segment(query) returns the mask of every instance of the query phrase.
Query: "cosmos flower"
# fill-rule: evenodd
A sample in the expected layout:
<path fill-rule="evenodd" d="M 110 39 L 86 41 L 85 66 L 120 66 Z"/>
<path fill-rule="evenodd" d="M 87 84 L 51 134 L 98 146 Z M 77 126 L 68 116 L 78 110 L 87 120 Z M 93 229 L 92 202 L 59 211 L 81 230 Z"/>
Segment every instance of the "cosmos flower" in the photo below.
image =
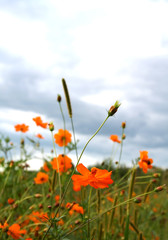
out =
<path fill-rule="evenodd" d="M 111 135 L 110 138 L 113 142 L 116 142 L 121 143 L 121 142 L 118 137 L 117 135 Z"/>
<path fill-rule="evenodd" d="M 18 224 L 15 224 L 11 225 L 8 229 L 8 230 L 7 234 L 13 238 L 14 239 L 20 239 L 22 237 L 21 234 L 24 234 L 22 235 L 26 234 L 26 230 L 20 230 L 20 225 Z"/>
<path fill-rule="evenodd" d="M 90 172 L 84 165 L 80 163 L 77 167 L 78 172 L 82 174 L 83 175 L 79 175 L 75 174 L 72 176 L 72 180 L 82 186 L 87 186 L 88 184 L 93 187 L 96 188 L 108 188 L 110 183 L 111 185 L 113 182 L 113 180 L 111 178 L 112 171 L 108 172 L 107 170 L 102 170 L 95 167 L 92 168 Z"/>
<path fill-rule="evenodd" d="M 12 204 L 16 201 L 14 199 L 10 198 L 8 200 L 8 204 Z"/>
<path fill-rule="evenodd" d="M 72 136 L 70 132 L 67 130 L 60 129 L 57 131 L 59 132 L 54 135 L 55 141 L 56 144 L 61 147 L 66 146 L 71 142 L 71 136 Z"/>
<path fill-rule="evenodd" d="M 37 175 L 36 179 L 35 177 L 34 180 L 36 184 L 42 184 L 48 181 L 48 175 L 47 174 L 42 172 L 38 172 Z"/>
<path fill-rule="evenodd" d="M 29 126 L 24 124 L 18 124 L 14 126 L 15 128 L 16 133 L 17 132 L 20 131 L 24 133 L 28 131 L 29 130 Z"/>
<path fill-rule="evenodd" d="M 37 134 L 36 137 L 41 139 L 45 139 L 44 138 L 41 134 Z"/>
<path fill-rule="evenodd" d="M 140 151 L 140 161 L 138 163 L 140 168 L 142 168 L 143 172 L 146 173 L 147 173 L 148 169 L 151 169 L 152 167 L 153 160 L 148 158 L 148 151 Z"/>
<path fill-rule="evenodd" d="M 34 120 L 37 126 L 41 126 L 43 128 L 47 128 L 48 123 L 43 123 L 43 122 L 40 116 L 35 117 L 37 118 L 33 118 L 33 122 Z"/>
<path fill-rule="evenodd" d="M 43 166 L 43 169 L 47 172 L 51 171 L 50 170 L 48 167 L 47 162 L 45 162 Z"/>
<path fill-rule="evenodd" d="M 54 158 L 53 157 L 53 161 L 51 161 L 51 166 L 52 164 L 53 169 L 57 170 L 57 172 L 67 172 L 68 169 L 72 167 L 72 160 L 67 156 L 63 154 L 61 154 L 56 158 L 58 159 Z M 58 166 L 59 164 L 59 168 Z"/>

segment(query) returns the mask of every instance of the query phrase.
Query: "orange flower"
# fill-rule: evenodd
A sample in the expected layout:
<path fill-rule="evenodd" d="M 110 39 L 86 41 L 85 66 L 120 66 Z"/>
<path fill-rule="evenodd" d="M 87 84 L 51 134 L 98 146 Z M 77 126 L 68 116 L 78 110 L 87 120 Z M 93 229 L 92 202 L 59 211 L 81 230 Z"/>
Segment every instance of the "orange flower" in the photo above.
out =
<path fill-rule="evenodd" d="M 43 123 L 40 116 L 39 116 L 35 118 L 33 118 L 33 122 L 34 120 L 37 126 L 41 126 L 43 128 L 47 128 L 48 123 Z"/>
<path fill-rule="evenodd" d="M 59 129 L 57 134 L 54 135 L 55 141 L 56 144 L 61 147 L 63 146 L 67 146 L 69 142 L 70 144 L 71 140 L 71 136 L 72 136 L 70 132 L 67 130 Z"/>
<path fill-rule="evenodd" d="M 3 225 L 0 223 L 0 229 L 3 229 L 9 226 L 6 221 L 5 221 Z"/>
<path fill-rule="evenodd" d="M 29 219 L 35 223 L 46 222 L 47 222 L 49 218 L 47 214 L 48 213 L 41 212 L 35 211 L 37 212 L 33 211 L 29 216 Z"/>
<path fill-rule="evenodd" d="M 43 166 L 43 169 L 47 172 L 51 171 L 50 170 L 48 167 L 47 162 L 45 162 Z"/>
<path fill-rule="evenodd" d="M 82 175 L 83 176 L 74 174 L 72 177 L 72 180 L 82 186 L 87 186 L 88 184 L 93 187 L 96 188 L 106 188 L 110 187 L 108 185 L 113 183 L 113 181 L 111 178 L 112 171 L 108 172 L 107 170 L 102 170 L 95 167 L 92 168 L 90 172 L 84 165 L 80 163 L 77 167 L 78 173 L 79 171 Z"/>
<path fill-rule="evenodd" d="M 41 134 L 37 134 L 36 137 L 41 139 L 45 139 L 44 138 Z"/>
<path fill-rule="evenodd" d="M 15 131 L 20 131 L 24 133 L 28 131 L 29 130 L 29 126 L 24 124 L 18 124 L 13 127 L 15 127 Z"/>
<path fill-rule="evenodd" d="M 81 186 L 77 181 L 73 181 L 73 190 L 76 191 L 80 191 L 81 190 Z"/>
<path fill-rule="evenodd" d="M 144 173 L 147 173 L 147 170 L 152 168 L 152 165 L 151 165 L 153 162 L 153 160 L 148 158 L 148 151 L 140 151 L 140 161 L 138 163 L 140 168 L 142 168 Z"/>
<path fill-rule="evenodd" d="M 121 143 L 121 142 L 118 137 L 117 135 L 111 135 L 110 138 L 113 142 L 116 142 Z"/>
<path fill-rule="evenodd" d="M 36 179 L 35 177 L 34 180 L 36 184 L 42 184 L 48 181 L 48 175 L 47 174 L 42 172 L 38 172 L 37 175 Z"/>
<path fill-rule="evenodd" d="M 107 196 L 107 200 L 111 201 L 109 202 L 114 202 L 114 199 L 109 196 Z"/>
<path fill-rule="evenodd" d="M 79 206 L 79 204 L 77 203 L 72 203 L 72 204 L 68 202 L 66 205 L 66 208 L 70 209 L 69 212 L 70 216 L 71 215 L 75 212 L 74 211 L 81 214 L 84 214 L 84 210 L 83 207 Z"/>
<path fill-rule="evenodd" d="M 57 170 L 57 172 L 65 172 L 70 168 L 72 167 L 72 160 L 70 158 L 63 154 L 61 154 L 56 158 L 58 159 L 54 158 L 53 157 L 53 161 L 51 161 L 51 166 L 52 164 L 53 169 Z M 58 165 L 59 163 L 59 167 L 58 169 Z"/>
<path fill-rule="evenodd" d="M 14 199 L 10 198 L 9 197 L 8 202 L 10 204 L 12 204 L 16 201 Z"/>
<path fill-rule="evenodd" d="M 55 196 L 55 201 L 58 202 L 59 202 L 60 196 L 58 195 Z"/>
<path fill-rule="evenodd" d="M 8 229 L 8 230 L 7 234 L 13 238 L 14 239 L 20 239 L 22 237 L 21 234 L 26 234 L 26 230 L 20 230 L 20 225 L 18 224 L 15 224 L 11 225 Z"/>

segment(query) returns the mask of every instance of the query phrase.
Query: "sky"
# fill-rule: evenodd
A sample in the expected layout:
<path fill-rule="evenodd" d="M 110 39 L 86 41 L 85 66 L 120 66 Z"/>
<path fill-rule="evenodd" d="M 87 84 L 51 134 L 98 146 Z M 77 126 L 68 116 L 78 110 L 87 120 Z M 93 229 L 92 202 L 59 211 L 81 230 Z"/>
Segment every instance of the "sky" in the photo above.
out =
<path fill-rule="evenodd" d="M 55 134 L 63 125 L 60 110 L 57 101 L 57 94 L 62 95 L 62 105 L 66 120 L 66 128 L 72 133 L 71 122 L 68 116 L 61 80 L 64 77 L 67 83 L 71 99 L 76 137 L 79 141 L 78 146 L 79 155 L 86 143 L 105 119 L 109 108 L 118 100 L 122 103 L 115 116 L 109 119 L 98 134 L 90 143 L 86 149 L 81 161 L 84 165 L 91 165 L 110 157 L 114 143 L 108 138 L 113 134 L 122 135 L 121 122 L 126 121 L 126 127 L 125 131 L 126 137 L 123 147 L 123 153 L 121 163 L 131 166 L 133 160 L 139 157 L 139 151 L 147 150 L 155 165 L 164 168 L 168 168 L 167 154 L 168 150 L 168 35 L 167 27 L 168 17 L 168 1 L 158 0 L 107 0 L 103 1 L 97 0 L 88 1 L 66 0 L 59 1 L 55 0 L 0 0 L 0 29 L 1 33 L 0 42 L 0 133 L 6 136 L 10 136 L 12 141 L 18 146 L 20 138 L 24 136 L 34 137 L 37 133 L 41 133 L 46 138 L 41 141 L 41 145 L 48 154 L 52 148 L 51 135 L 49 131 L 37 127 L 31 119 L 40 115 L 45 122 L 53 121 L 55 126 Z M 14 126 L 19 123 L 24 123 L 30 126 L 30 131 L 24 135 L 15 132 Z M 34 159 L 31 163 L 32 168 L 39 168 L 41 163 Z M 115 144 L 116 151 L 115 160 L 117 160 L 120 147 Z M 76 161 L 75 154 L 71 153 L 72 161 Z M 62 149 L 58 147 L 58 153 L 62 154 Z"/>

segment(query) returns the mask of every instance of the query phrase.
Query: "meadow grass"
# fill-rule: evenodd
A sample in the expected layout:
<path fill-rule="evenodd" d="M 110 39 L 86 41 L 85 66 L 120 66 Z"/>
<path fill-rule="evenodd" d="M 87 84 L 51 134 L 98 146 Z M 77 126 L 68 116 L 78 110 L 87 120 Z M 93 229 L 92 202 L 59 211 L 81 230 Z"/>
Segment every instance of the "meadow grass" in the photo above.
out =
<path fill-rule="evenodd" d="M 122 151 L 126 137 L 125 132 L 126 126 L 126 122 L 121 123 L 122 132 L 120 137 L 113 135 L 109 136 L 113 146 L 112 155 L 95 166 L 85 167 L 81 162 L 83 154 L 91 140 L 95 137 L 106 122 L 110 118 L 120 109 L 120 104 L 117 100 L 114 105 L 110 108 L 104 121 L 94 134 L 86 143 L 80 155 L 78 149 L 78 142 L 75 135 L 75 127 L 73 123 L 73 115 L 71 103 L 66 81 L 62 80 L 70 120 L 72 127 L 72 134 L 66 128 L 66 121 L 61 104 L 62 98 L 59 94 L 57 99 L 62 117 L 64 129 L 55 129 L 53 122 L 48 123 L 44 123 L 41 117 L 32 118 L 37 127 L 46 129 L 51 135 L 51 141 L 53 145 L 52 153 L 48 155 L 43 154 L 43 159 L 44 165 L 39 167 L 40 171 L 30 171 L 27 162 L 33 157 L 27 148 L 27 142 L 32 145 L 32 148 L 36 151 L 40 149 L 39 142 L 30 137 L 26 137 L 26 133 L 30 128 L 25 124 L 19 124 L 15 125 L 16 134 L 21 130 L 23 136 L 20 141 L 20 158 L 16 161 L 12 160 L 15 144 L 11 142 L 9 137 L 1 136 L 0 143 L 0 149 L 1 153 L 0 162 L 1 169 L 0 178 L 0 240 L 10 239 L 39 240 L 49 239 L 76 240 L 86 239 L 89 240 L 100 240 L 123 239 L 139 240 L 141 239 L 164 240 L 168 239 L 168 228 L 166 228 L 168 221 L 168 193 L 166 187 L 168 180 L 168 171 L 153 166 L 153 159 L 149 159 L 147 151 L 140 151 L 140 156 L 134 162 L 131 169 L 122 164 Z M 75 167 L 68 155 L 71 151 L 75 152 L 77 163 Z M 119 151 L 119 159 L 115 160 L 116 151 Z M 62 151 L 58 155 L 57 146 L 61 147 Z M 42 135 L 36 137 L 43 139 Z"/>

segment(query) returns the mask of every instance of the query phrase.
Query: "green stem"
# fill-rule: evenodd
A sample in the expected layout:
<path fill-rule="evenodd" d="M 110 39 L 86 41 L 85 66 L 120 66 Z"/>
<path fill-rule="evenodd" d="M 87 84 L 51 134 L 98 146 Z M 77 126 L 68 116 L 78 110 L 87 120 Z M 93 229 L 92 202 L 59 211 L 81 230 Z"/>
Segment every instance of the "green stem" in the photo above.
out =
<path fill-rule="evenodd" d="M 110 116 L 111 115 L 108 115 L 101 125 L 93 135 L 88 141 L 84 147 L 82 151 L 75 167 L 74 170 L 73 170 L 69 180 L 67 184 L 66 188 L 60 201 L 59 207 L 58 208 L 55 214 L 55 216 L 56 216 L 64 199 L 65 196 L 71 181 L 71 178 L 75 171 L 77 166 L 78 165 L 83 154 L 87 146 L 92 139 L 93 139 L 103 126 L 107 120 Z M 45 234 L 42 240 L 44 240 L 52 226 L 52 222 Z"/>
<path fill-rule="evenodd" d="M 88 219 L 89 221 L 90 217 L 90 207 L 91 197 L 92 191 L 92 187 L 90 187 L 90 190 L 88 204 Z M 90 239 L 90 222 L 88 221 L 88 236 L 88 240 Z"/>
<path fill-rule="evenodd" d="M 78 162 L 78 155 L 77 148 L 77 144 L 75 136 L 75 132 L 74 128 L 73 119 L 71 117 L 71 122 L 73 134 L 74 141 L 76 154 L 77 160 Z"/>
<path fill-rule="evenodd" d="M 53 146 L 55 155 L 57 163 L 58 171 L 58 179 L 59 183 L 60 195 L 60 200 L 62 195 L 61 192 L 61 180 L 60 173 L 59 164 L 56 151 L 54 140 L 53 132 L 51 131 Z M 53 183 L 55 178 L 56 172 L 56 171 L 53 172 L 52 183 Z"/>
<path fill-rule="evenodd" d="M 155 189 L 147 193 L 144 193 L 130 199 L 127 199 L 127 200 L 112 207 L 100 214 L 95 217 L 80 225 L 74 229 L 64 235 L 63 238 L 69 235 L 79 229 L 83 227 L 88 224 L 88 221 L 91 222 L 92 222 L 97 219 L 101 217 L 105 214 L 113 209 L 126 204 L 129 202 L 133 201 L 134 200 L 138 197 L 142 197 L 148 194 L 151 194 L 155 192 Z"/>

